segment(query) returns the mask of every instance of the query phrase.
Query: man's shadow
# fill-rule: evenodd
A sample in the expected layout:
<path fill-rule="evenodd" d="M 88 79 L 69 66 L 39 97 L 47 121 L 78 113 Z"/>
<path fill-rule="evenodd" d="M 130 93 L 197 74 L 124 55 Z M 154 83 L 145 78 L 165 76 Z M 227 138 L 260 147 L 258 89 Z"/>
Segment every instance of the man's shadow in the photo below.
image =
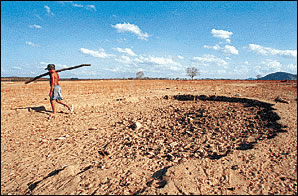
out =
<path fill-rule="evenodd" d="M 30 112 L 33 111 L 41 113 L 48 114 L 52 112 L 48 110 L 45 110 L 47 109 L 43 106 L 40 106 L 36 107 L 30 107 L 16 108 L 14 109 L 26 109 Z"/>

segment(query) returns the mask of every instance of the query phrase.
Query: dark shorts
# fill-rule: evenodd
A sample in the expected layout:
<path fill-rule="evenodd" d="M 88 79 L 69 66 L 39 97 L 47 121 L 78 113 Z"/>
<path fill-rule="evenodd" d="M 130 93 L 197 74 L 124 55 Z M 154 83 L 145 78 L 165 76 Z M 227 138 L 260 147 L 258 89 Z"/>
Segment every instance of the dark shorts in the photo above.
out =
<path fill-rule="evenodd" d="M 52 95 L 50 99 L 51 100 L 62 100 L 63 99 L 62 96 L 61 89 L 60 85 L 55 85 L 53 89 Z"/>

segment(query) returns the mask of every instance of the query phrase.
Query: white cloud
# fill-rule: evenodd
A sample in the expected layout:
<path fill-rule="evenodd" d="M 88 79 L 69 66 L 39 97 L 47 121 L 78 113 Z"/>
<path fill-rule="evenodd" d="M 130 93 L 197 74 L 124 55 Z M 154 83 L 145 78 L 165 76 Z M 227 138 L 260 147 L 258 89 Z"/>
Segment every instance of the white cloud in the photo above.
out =
<path fill-rule="evenodd" d="M 225 45 L 225 48 L 223 50 L 224 53 L 238 55 L 239 53 L 237 49 L 233 46 L 229 45 Z"/>
<path fill-rule="evenodd" d="M 73 4 L 71 5 L 75 7 L 79 7 L 83 8 L 84 6 L 80 4 Z"/>
<path fill-rule="evenodd" d="M 115 56 L 111 54 L 107 54 L 104 50 L 104 49 L 100 48 L 102 49 L 99 49 L 99 51 L 91 50 L 85 48 L 81 48 L 80 51 L 80 52 L 94 57 L 101 58 L 107 58 L 111 56 Z"/>
<path fill-rule="evenodd" d="M 281 63 L 275 60 L 267 59 L 264 61 L 262 61 L 262 65 L 264 65 L 263 67 L 265 71 L 272 71 L 277 72 L 281 71 L 282 65 Z"/>
<path fill-rule="evenodd" d="M 26 44 L 30 46 L 37 47 L 39 47 L 39 45 L 34 43 L 30 41 L 26 41 Z"/>
<path fill-rule="evenodd" d="M 120 38 L 116 40 L 118 43 L 123 43 L 127 42 L 127 39 L 125 38 Z"/>
<path fill-rule="evenodd" d="M 227 54 L 231 54 L 238 55 L 239 53 L 239 51 L 233 46 L 229 45 L 225 45 L 225 47 L 221 47 L 220 45 L 216 44 L 217 45 L 213 46 L 204 45 L 204 48 L 206 48 L 215 50 L 219 50 Z"/>
<path fill-rule="evenodd" d="M 134 68 L 140 68 L 142 67 L 147 70 L 151 70 L 151 72 L 155 71 L 159 72 L 164 69 L 166 70 L 170 70 L 168 69 L 175 71 L 181 69 L 181 64 L 180 64 L 176 62 L 171 58 L 160 57 L 152 56 L 141 56 L 141 55 L 137 57 L 121 56 L 120 58 L 116 58 L 115 61 L 122 63 L 123 65 L 127 65 L 134 66 Z"/>
<path fill-rule="evenodd" d="M 249 50 L 250 50 L 258 54 L 265 55 L 265 56 L 270 55 L 277 55 L 285 57 L 297 58 L 297 50 L 281 50 L 275 49 L 268 47 L 264 47 L 260 45 L 254 44 L 249 44 Z"/>
<path fill-rule="evenodd" d="M 39 20 L 43 21 L 43 20 L 38 14 L 34 14 Z"/>
<path fill-rule="evenodd" d="M 135 69 L 131 69 L 130 67 L 120 66 L 122 67 L 118 66 L 120 67 L 106 68 L 103 69 L 110 72 L 120 73 L 124 73 L 128 74 L 126 73 L 132 73 L 130 74 L 135 73 L 136 73 L 137 70 Z"/>
<path fill-rule="evenodd" d="M 114 59 L 118 62 L 125 64 L 132 64 L 133 62 L 133 61 L 130 57 L 126 56 L 122 56 L 119 58 Z"/>
<path fill-rule="evenodd" d="M 95 71 L 93 71 L 81 69 L 79 72 L 73 72 L 71 73 L 73 77 L 74 76 L 80 77 L 83 76 L 88 76 L 88 77 L 92 76 L 96 76 L 99 74 Z"/>
<path fill-rule="evenodd" d="M 211 65 L 220 65 L 218 66 L 223 65 L 224 67 L 229 64 L 224 60 L 213 55 L 204 55 L 201 57 L 193 57 L 192 61 L 200 63 L 202 65 L 208 66 Z"/>
<path fill-rule="evenodd" d="M 162 70 L 160 69 L 164 69 L 168 70 L 169 69 L 173 71 L 177 71 L 177 70 L 181 69 L 181 64 L 180 64 L 176 62 L 171 58 L 160 57 L 150 56 L 148 57 L 142 57 L 138 59 L 144 62 L 143 63 L 143 64 L 150 65 L 151 67 L 151 71 L 156 71 L 158 72 Z M 152 66 L 153 64 L 154 66 L 153 68 Z"/>
<path fill-rule="evenodd" d="M 68 65 L 62 64 L 55 64 L 54 62 L 56 70 L 58 67 L 60 69 L 70 67 Z M 41 66 L 39 67 L 43 68 L 46 68 L 48 64 L 53 64 L 53 62 L 42 62 L 44 61 L 40 62 Z"/>
<path fill-rule="evenodd" d="M 267 73 L 277 72 L 281 72 L 297 73 L 297 64 L 291 64 L 285 65 L 281 63 L 278 61 L 270 59 L 265 59 L 265 60 L 260 63 L 260 64 L 253 67 L 253 72 L 254 70 L 256 74 L 259 74 L 263 76 L 269 74 Z"/>
<path fill-rule="evenodd" d="M 96 11 L 96 9 L 95 5 L 89 5 L 83 6 L 85 5 L 77 4 L 73 3 L 72 6 L 75 7 L 83 8 L 87 10 L 92 10 Z"/>
<path fill-rule="evenodd" d="M 12 69 L 20 70 L 23 68 L 15 66 L 11 68 L 14 68 Z"/>
<path fill-rule="evenodd" d="M 184 57 L 179 55 L 177 57 L 182 60 L 183 58 L 184 60 Z"/>
<path fill-rule="evenodd" d="M 112 48 L 115 50 L 121 53 L 125 53 L 131 56 L 138 56 L 129 48 L 124 48 L 126 49 L 118 48 Z"/>
<path fill-rule="evenodd" d="M 68 68 L 69 66 L 68 65 L 60 64 L 55 64 L 55 68 L 57 69 L 57 68 L 61 69 L 60 68 L 62 69 L 63 68 Z"/>
<path fill-rule="evenodd" d="M 235 67 L 233 70 L 230 71 L 232 71 L 231 74 L 241 74 L 248 73 L 250 70 L 247 66 L 243 65 Z"/>
<path fill-rule="evenodd" d="M 43 7 L 47 10 L 46 11 L 48 14 L 53 16 L 54 14 L 51 10 L 49 6 L 48 7 L 47 5 Z"/>
<path fill-rule="evenodd" d="M 65 3 L 72 3 L 74 1 L 58 1 L 58 3 L 64 4 Z"/>
<path fill-rule="evenodd" d="M 212 46 L 204 45 L 204 48 L 213 49 L 214 50 L 218 50 L 222 48 L 217 44 L 214 46 Z"/>
<path fill-rule="evenodd" d="M 171 64 L 178 64 L 171 59 L 171 58 L 155 57 L 150 56 L 149 58 L 149 62 L 150 62 L 162 65 Z"/>
<path fill-rule="evenodd" d="M 39 29 L 43 28 L 39 25 L 33 24 L 35 25 L 29 25 L 30 28 L 33 28 Z"/>
<path fill-rule="evenodd" d="M 47 65 L 51 63 L 41 62 L 39 63 L 42 65 Z"/>
<path fill-rule="evenodd" d="M 287 66 L 287 70 L 292 73 L 296 73 L 297 75 L 297 64 L 288 64 Z"/>
<path fill-rule="evenodd" d="M 211 32 L 213 36 L 218 38 L 225 39 L 229 39 L 230 37 L 233 33 L 228 31 L 222 30 L 211 29 L 213 30 Z M 229 43 L 230 41 L 231 40 L 226 41 Z"/>
<path fill-rule="evenodd" d="M 86 9 L 88 10 L 92 10 L 96 11 L 96 9 L 95 5 L 86 5 Z"/>
<path fill-rule="evenodd" d="M 117 29 L 118 32 L 130 32 L 135 34 L 138 35 L 138 39 L 147 40 L 149 39 L 147 39 L 149 36 L 147 32 L 143 33 L 138 26 L 133 24 L 127 23 L 119 24 L 121 23 L 114 25 L 112 25 L 112 27 Z"/>
<path fill-rule="evenodd" d="M 108 71 L 115 72 L 120 72 L 118 73 L 124 72 L 123 69 L 122 69 L 119 67 L 114 67 L 112 68 L 105 68 L 103 69 Z"/>
<path fill-rule="evenodd" d="M 216 70 L 217 74 L 225 74 L 226 72 L 226 70 Z"/>
<path fill-rule="evenodd" d="M 265 73 L 266 72 L 262 71 L 262 67 L 259 65 L 255 66 L 254 65 L 254 69 L 255 73 L 261 75 L 262 77 Z"/>
<path fill-rule="evenodd" d="M 178 65 L 180 64 L 176 62 L 171 58 L 157 57 L 153 56 L 145 57 L 141 56 L 136 60 L 143 63 L 155 64 L 156 65 Z"/>

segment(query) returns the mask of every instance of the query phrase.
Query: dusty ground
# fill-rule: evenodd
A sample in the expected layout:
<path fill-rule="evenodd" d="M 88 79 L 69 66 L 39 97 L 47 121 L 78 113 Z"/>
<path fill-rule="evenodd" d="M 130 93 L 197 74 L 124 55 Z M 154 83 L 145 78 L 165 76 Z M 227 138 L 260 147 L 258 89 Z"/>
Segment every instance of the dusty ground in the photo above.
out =
<path fill-rule="evenodd" d="M 51 108 L 48 99 L 49 87 L 48 82 L 40 81 L 26 85 L 22 82 L 1 82 L 1 194 L 144 194 L 285 194 L 292 195 L 297 194 L 297 82 L 283 83 L 279 81 L 218 81 L 165 81 L 135 81 L 117 80 L 99 81 L 61 81 L 62 91 L 65 103 L 74 105 L 75 111 L 72 115 L 62 105 L 57 105 L 57 113 L 55 118 L 49 118 Z M 277 96 L 288 103 L 274 101 Z"/>

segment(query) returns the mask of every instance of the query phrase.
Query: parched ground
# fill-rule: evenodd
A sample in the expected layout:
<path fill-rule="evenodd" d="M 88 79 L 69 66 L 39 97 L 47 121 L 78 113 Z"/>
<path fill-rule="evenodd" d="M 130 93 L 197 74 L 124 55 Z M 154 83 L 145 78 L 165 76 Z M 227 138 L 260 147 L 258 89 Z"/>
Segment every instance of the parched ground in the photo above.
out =
<path fill-rule="evenodd" d="M 280 194 L 297 195 L 297 82 L 263 81 L 212 80 L 181 81 L 171 80 L 97 80 L 95 81 L 61 81 L 62 92 L 65 103 L 74 105 L 74 113 L 70 114 L 67 109 L 60 105 L 56 105 L 57 113 L 54 118 L 50 118 L 49 83 L 44 81 L 34 82 L 26 85 L 22 82 L 1 82 L 1 194 L 70 194 L 74 195 L 85 194 L 137 194 L 141 195 L 158 194 Z"/>

